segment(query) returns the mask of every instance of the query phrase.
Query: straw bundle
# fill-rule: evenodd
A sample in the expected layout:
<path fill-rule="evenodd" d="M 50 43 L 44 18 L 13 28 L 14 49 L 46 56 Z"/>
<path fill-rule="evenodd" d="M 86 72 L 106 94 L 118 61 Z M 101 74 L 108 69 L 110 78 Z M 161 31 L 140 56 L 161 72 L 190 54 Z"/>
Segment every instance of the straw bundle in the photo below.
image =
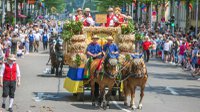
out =
<path fill-rule="evenodd" d="M 119 41 L 123 43 L 126 42 L 134 42 L 135 38 L 135 37 L 134 33 L 133 35 L 122 35 L 119 37 Z"/>
<path fill-rule="evenodd" d="M 87 44 L 86 46 L 86 43 L 77 42 L 72 44 L 69 46 L 69 52 L 71 53 L 75 53 L 84 52 L 86 48 Z"/>
<path fill-rule="evenodd" d="M 123 43 L 119 44 L 119 50 L 122 52 L 132 52 L 132 48 L 133 44 L 131 43 Z"/>
<path fill-rule="evenodd" d="M 68 53 L 66 54 L 65 54 L 64 58 L 64 62 L 65 64 L 70 66 L 71 67 L 79 67 L 77 65 L 77 57 L 76 59 L 77 55 L 79 55 L 80 59 L 81 60 L 78 60 L 80 62 L 80 66 L 81 65 L 85 64 L 87 60 L 87 56 L 85 54 L 81 53 Z"/>
<path fill-rule="evenodd" d="M 72 43 L 79 42 L 85 42 L 86 38 L 84 35 L 75 35 L 70 39 Z"/>

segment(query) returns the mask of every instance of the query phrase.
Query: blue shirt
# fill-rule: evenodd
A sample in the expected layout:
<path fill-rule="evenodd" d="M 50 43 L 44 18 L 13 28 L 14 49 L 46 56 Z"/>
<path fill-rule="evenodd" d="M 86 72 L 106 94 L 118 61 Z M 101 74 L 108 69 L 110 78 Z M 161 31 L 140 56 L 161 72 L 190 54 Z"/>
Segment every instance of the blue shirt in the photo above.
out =
<path fill-rule="evenodd" d="M 34 42 L 34 35 L 32 34 L 29 35 L 29 40 L 30 42 Z"/>
<path fill-rule="evenodd" d="M 118 58 L 119 54 L 112 54 L 112 52 L 118 52 L 119 50 L 116 44 L 112 44 L 108 45 L 110 44 L 105 44 L 103 48 L 103 51 L 107 53 L 108 58 Z"/>
<path fill-rule="evenodd" d="M 48 37 L 47 34 L 44 34 L 43 37 L 43 42 L 47 42 L 48 41 Z"/>
<path fill-rule="evenodd" d="M 88 51 L 93 54 L 98 54 L 103 51 L 102 50 L 102 49 L 100 45 L 98 44 L 90 43 L 88 46 L 86 51 L 88 52 Z M 97 57 L 100 58 L 102 57 Z M 90 57 L 89 55 L 88 57 Z"/>

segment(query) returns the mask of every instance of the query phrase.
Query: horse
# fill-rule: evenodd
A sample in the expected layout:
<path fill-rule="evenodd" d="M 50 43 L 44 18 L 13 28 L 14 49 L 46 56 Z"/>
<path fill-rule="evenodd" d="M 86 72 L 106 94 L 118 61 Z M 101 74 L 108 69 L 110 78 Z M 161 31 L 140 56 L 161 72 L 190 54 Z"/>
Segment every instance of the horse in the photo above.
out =
<path fill-rule="evenodd" d="M 148 77 L 146 66 L 142 57 L 142 54 L 138 55 L 131 54 L 131 61 L 128 66 L 127 69 L 122 70 L 122 78 L 124 86 L 124 94 L 125 96 L 124 101 L 124 105 L 128 107 L 127 98 L 130 94 L 131 96 L 130 106 L 133 110 L 137 109 L 137 108 L 134 102 L 135 94 L 136 87 L 140 87 L 141 88 L 140 93 L 140 98 L 139 102 L 138 109 L 142 109 L 142 102 L 144 95 L 144 91 L 145 87 Z"/>
<path fill-rule="evenodd" d="M 106 61 L 103 60 L 105 59 L 95 59 L 91 64 L 90 72 L 91 76 L 91 82 L 90 80 L 91 89 L 92 101 L 92 105 L 94 106 L 96 105 L 95 100 L 96 102 L 95 91 L 95 83 L 99 84 L 100 91 L 100 95 L 98 103 L 100 107 L 102 104 L 103 109 L 107 109 L 107 106 L 109 106 L 109 102 L 111 94 L 112 89 L 115 83 L 116 83 L 116 79 L 118 75 L 118 66 L 117 59 L 109 59 Z M 105 93 L 105 87 L 108 87 L 108 91 L 106 95 Z M 99 68 L 100 66 L 100 70 Z"/>
<path fill-rule="evenodd" d="M 57 39 L 53 41 L 55 42 L 50 46 L 50 51 L 51 67 L 51 74 L 54 74 L 55 72 L 56 69 L 56 76 L 62 76 L 62 71 L 64 63 L 64 59 L 63 48 L 63 43 Z"/>

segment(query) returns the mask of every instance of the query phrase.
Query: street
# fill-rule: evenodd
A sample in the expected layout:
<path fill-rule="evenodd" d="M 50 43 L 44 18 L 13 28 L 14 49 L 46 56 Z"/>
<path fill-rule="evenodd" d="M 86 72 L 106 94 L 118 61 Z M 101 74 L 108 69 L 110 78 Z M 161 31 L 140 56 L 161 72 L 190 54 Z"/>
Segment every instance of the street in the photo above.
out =
<path fill-rule="evenodd" d="M 105 111 L 102 109 L 92 107 L 90 99 L 90 93 L 86 92 L 85 98 L 85 102 L 78 102 L 74 96 L 63 89 L 63 85 L 65 77 L 61 78 L 57 78 L 52 75 L 46 74 L 44 73 L 45 69 L 51 67 L 46 65 L 48 58 L 48 52 L 41 52 L 37 54 L 30 54 L 21 59 L 16 60 L 19 64 L 21 71 L 22 78 L 22 82 L 21 86 L 17 89 L 15 101 L 13 108 L 15 112 L 73 112 L 88 112 Z M 148 82 L 146 86 L 145 92 L 145 96 L 143 102 L 143 110 L 137 110 L 134 112 L 199 112 L 200 96 L 200 82 L 194 78 L 186 72 L 184 73 L 181 68 L 155 60 L 152 60 L 147 64 L 149 76 Z M 128 108 L 123 106 L 123 101 L 111 101 L 111 109 L 107 109 L 106 111 L 111 112 L 129 112 L 132 111 Z M 139 97 L 139 93 L 138 88 L 136 98 L 136 104 L 138 104 Z M 64 70 L 66 76 L 67 69 L 66 66 Z"/>

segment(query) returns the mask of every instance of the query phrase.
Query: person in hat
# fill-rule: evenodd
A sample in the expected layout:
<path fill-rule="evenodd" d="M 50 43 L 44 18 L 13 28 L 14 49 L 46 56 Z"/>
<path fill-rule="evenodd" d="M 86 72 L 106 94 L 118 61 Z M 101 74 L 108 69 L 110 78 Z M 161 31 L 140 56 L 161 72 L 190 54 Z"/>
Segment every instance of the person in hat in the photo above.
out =
<path fill-rule="evenodd" d="M 87 50 L 87 57 L 92 57 L 94 59 L 98 58 L 102 58 L 102 48 L 101 47 L 97 42 L 99 39 L 100 38 L 96 35 L 95 34 L 92 38 L 92 42 L 88 45 L 86 52 Z"/>
<path fill-rule="evenodd" d="M 95 34 L 92 38 L 92 42 L 88 45 L 86 52 L 87 50 L 87 57 L 90 59 L 88 60 L 101 59 L 102 57 L 102 48 L 97 42 L 99 39 L 100 38 L 96 35 Z M 94 91 L 95 97 L 97 97 L 99 96 L 99 86 L 96 82 L 95 85 L 95 93 Z M 85 71 L 86 74 L 90 68 L 86 68 Z M 88 62 L 89 67 L 91 63 L 92 62 Z M 98 62 L 101 63 L 101 62 L 102 61 Z M 95 72 L 94 76 L 96 74 Z M 98 67 L 97 69 L 99 69 Z"/>
<path fill-rule="evenodd" d="M 107 19 L 107 23 L 104 25 L 107 27 L 112 27 L 116 24 L 114 23 L 118 21 L 118 20 L 115 15 L 114 12 L 113 8 L 109 8 L 108 10 Z"/>
<path fill-rule="evenodd" d="M 110 58 L 108 59 L 113 58 L 117 59 L 119 55 L 119 51 L 118 47 L 113 41 L 113 37 L 109 36 L 108 38 L 107 36 L 107 42 L 103 47 L 104 56 L 105 55 L 107 55 L 107 58 Z"/>
<path fill-rule="evenodd" d="M 90 8 L 85 8 L 85 14 L 84 12 L 85 20 L 83 21 L 83 25 L 86 27 L 90 26 L 94 26 L 95 24 L 95 22 L 92 17 L 90 12 Z"/>
<path fill-rule="evenodd" d="M 79 7 L 77 10 L 77 13 L 73 18 L 74 21 L 78 21 L 83 22 L 84 21 L 84 17 L 82 11 L 81 7 L 80 9 Z"/>
<path fill-rule="evenodd" d="M 3 87 L 3 96 L 2 94 L 3 99 L 2 108 L 6 109 L 6 100 L 9 95 L 10 100 L 9 101 L 9 107 L 8 111 L 11 112 L 13 111 L 12 108 L 14 100 L 15 92 L 16 88 L 16 84 L 18 86 L 20 86 L 20 76 L 21 78 L 19 67 L 17 63 L 16 62 L 15 63 L 16 59 L 14 55 L 10 55 L 7 59 L 7 62 L 3 64 L 0 72 L 0 87 Z"/>
<path fill-rule="evenodd" d="M 132 19 L 132 17 L 128 16 L 125 15 L 121 13 L 121 9 L 118 7 L 116 7 L 115 10 L 115 15 L 118 20 L 117 23 L 116 21 L 114 26 L 117 27 L 124 23 L 125 23 L 125 19 Z"/>

